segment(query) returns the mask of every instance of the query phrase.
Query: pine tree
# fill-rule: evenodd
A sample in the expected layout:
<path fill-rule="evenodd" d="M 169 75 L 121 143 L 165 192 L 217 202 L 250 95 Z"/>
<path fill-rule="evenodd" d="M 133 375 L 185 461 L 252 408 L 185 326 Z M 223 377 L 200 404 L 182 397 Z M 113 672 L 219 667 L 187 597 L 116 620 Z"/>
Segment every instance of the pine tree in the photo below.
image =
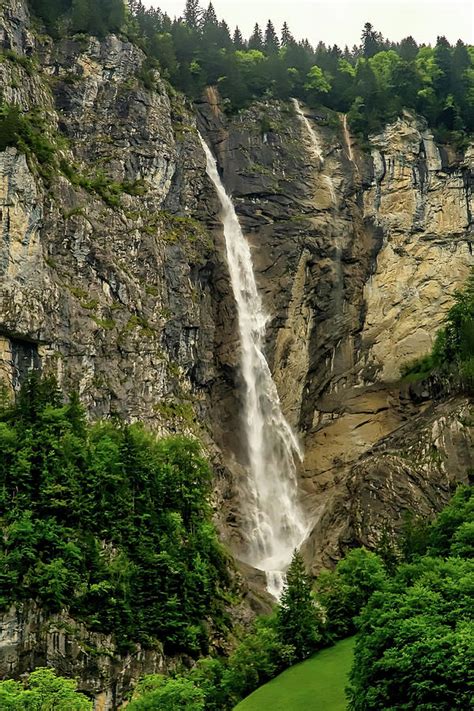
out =
<path fill-rule="evenodd" d="M 239 50 L 245 49 L 245 45 L 243 37 L 239 27 L 237 25 L 236 27 L 233 36 L 233 43 L 234 49 Z"/>
<path fill-rule="evenodd" d="M 382 49 L 383 39 L 381 34 L 375 31 L 371 23 L 367 22 L 364 26 L 361 39 L 362 43 L 361 47 L 363 56 L 369 58 L 373 56 Z"/>
<path fill-rule="evenodd" d="M 218 23 L 219 35 L 219 43 L 221 48 L 232 48 L 232 40 L 229 27 L 226 22 L 223 20 Z"/>
<path fill-rule="evenodd" d="M 184 13 L 184 20 L 189 27 L 193 29 L 200 29 L 202 22 L 202 18 L 203 12 L 199 4 L 199 0 L 186 0 L 186 3 Z"/>
<path fill-rule="evenodd" d="M 312 585 L 310 576 L 306 572 L 302 555 L 296 550 L 288 570 L 286 583 L 277 614 L 277 627 L 281 641 L 285 644 L 291 644 L 295 649 L 296 657 L 300 660 L 304 659 L 314 652 L 321 640 L 320 628 L 322 623 L 321 616 L 312 596 Z"/>
<path fill-rule="evenodd" d="M 214 8 L 212 4 L 213 3 L 209 3 L 208 9 L 204 12 L 202 21 L 204 27 L 209 25 L 218 26 L 218 19 Z"/>
<path fill-rule="evenodd" d="M 398 49 L 398 53 L 402 59 L 407 61 L 411 61 L 415 59 L 417 55 L 418 51 L 418 46 L 416 42 L 412 36 L 409 36 L 401 40 Z"/>
<path fill-rule="evenodd" d="M 279 46 L 279 41 L 273 23 L 269 19 L 266 26 L 265 34 L 265 38 L 264 45 L 265 49 L 268 54 L 272 54 L 278 52 Z"/>
<path fill-rule="evenodd" d="M 281 46 L 284 47 L 288 46 L 290 44 L 294 43 L 294 39 L 289 29 L 287 22 L 285 21 L 282 27 L 281 36 Z"/>
<path fill-rule="evenodd" d="M 262 51 L 263 49 L 263 38 L 261 30 L 257 22 L 256 23 L 252 34 L 249 40 L 248 45 L 249 49 L 252 49 Z"/>

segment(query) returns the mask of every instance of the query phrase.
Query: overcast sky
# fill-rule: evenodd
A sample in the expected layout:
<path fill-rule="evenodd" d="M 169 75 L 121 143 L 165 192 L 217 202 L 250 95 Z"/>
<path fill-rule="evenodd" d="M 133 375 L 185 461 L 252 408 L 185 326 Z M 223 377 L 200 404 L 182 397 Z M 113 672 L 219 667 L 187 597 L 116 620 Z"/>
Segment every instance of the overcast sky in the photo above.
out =
<path fill-rule="evenodd" d="M 419 43 L 434 43 L 438 35 L 444 34 L 453 43 L 459 38 L 468 43 L 474 44 L 474 0 L 212 0 L 219 19 L 225 19 L 232 29 L 237 23 L 247 37 L 256 21 L 263 26 L 270 16 L 278 30 L 286 19 L 296 39 L 307 38 L 314 44 L 321 40 L 328 44 L 349 45 L 359 43 L 361 30 L 365 22 L 371 22 L 378 31 L 395 41 L 412 34 Z M 185 0 L 143 0 L 147 6 L 158 6 L 172 17 L 181 15 L 185 4 Z M 202 0 L 201 4 L 206 7 L 209 0 Z"/>

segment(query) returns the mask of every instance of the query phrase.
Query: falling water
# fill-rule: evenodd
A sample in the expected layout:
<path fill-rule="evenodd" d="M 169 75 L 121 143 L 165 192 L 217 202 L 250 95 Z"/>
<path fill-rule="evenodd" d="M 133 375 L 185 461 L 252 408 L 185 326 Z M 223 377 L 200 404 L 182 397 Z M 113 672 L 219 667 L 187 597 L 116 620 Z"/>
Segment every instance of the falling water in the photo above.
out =
<path fill-rule="evenodd" d="M 357 163 L 354 158 L 352 147 L 352 141 L 347 122 L 347 115 L 342 113 L 341 117 L 344 137 L 347 149 L 346 153 L 349 159 L 352 164 L 356 176 L 360 176 L 359 169 Z"/>
<path fill-rule="evenodd" d="M 232 201 L 226 192 L 219 175 L 215 159 L 205 141 L 200 136 L 207 162 L 207 173 L 214 185 L 220 202 L 227 257 L 232 287 L 237 307 L 241 355 L 241 366 L 245 389 L 244 420 L 248 451 L 249 476 L 246 506 L 247 531 L 249 540 L 247 562 L 266 573 L 268 591 L 278 599 L 282 591 L 285 573 L 295 548 L 301 545 L 307 534 L 303 512 L 299 504 L 295 465 L 295 458 L 302 456 L 297 440 L 283 415 L 276 387 L 263 352 L 263 345 L 267 320 L 255 280 L 250 249 L 240 227 Z"/>
<path fill-rule="evenodd" d="M 311 145 L 314 153 L 320 162 L 321 166 L 324 164 L 324 159 L 322 155 L 322 148 L 317 135 L 314 131 L 307 117 L 305 116 L 297 99 L 293 98 L 292 102 L 294 105 L 297 114 L 304 125 L 306 129 L 308 137 L 310 138 Z"/>
<path fill-rule="evenodd" d="M 323 167 L 324 163 L 324 159 L 322 153 L 322 149 L 319 138 L 313 129 L 308 119 L 303 112 L 297 99 L 292 99 L 296 112 L 304 126 L 314 155 L 315 155 L 320 163 L 320 167 Z M 332 205 L 336 205 L 337 201 L 334 183 L 331 177 L 327 175 L 323 175 L 323 180 L 330 194 Z"/>
<path fill-rule="evenodd" d="M 343 130 L 345 141 L 347 148 L 347 154 L 350 161 L 354 164 L 354 157 L 353 155 L 351 139 L 347 124 L 347 114 L 342 114 L 342 122 Z"/>

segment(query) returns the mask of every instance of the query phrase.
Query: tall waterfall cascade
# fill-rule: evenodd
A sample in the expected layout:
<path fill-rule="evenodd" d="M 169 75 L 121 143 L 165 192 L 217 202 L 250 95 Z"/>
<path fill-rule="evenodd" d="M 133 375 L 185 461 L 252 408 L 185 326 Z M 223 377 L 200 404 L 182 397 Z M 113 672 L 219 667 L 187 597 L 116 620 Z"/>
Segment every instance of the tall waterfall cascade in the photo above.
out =
<path fill-rule="evenodd" d="M 207 163 L 207 174 L 215 187 L 220 203 L 227 258 L 233 292 L 237 308 L 240 343 L 240 363 L 245 389 L 243 418 L 248 452 L 248 478 L 244 500 L 246 533 L 249 541 L 246 562 L 266 573 L 268 591 L 278 599 L 281 594 L 285 579 L 285 572 L 291 560 L 294 550 L 302 544 L 307 534 L 305 516 L 299 502 L 295 460 L 303 458 L 298 442 L 282 412 L 278 393 L 263 351 L 263 346 L 267 321 L 255 279 L 250 248 L 240 226 L 232 200 L 226 192 L 218 172 L 216 161 L 204 139 L 200 136 Z"/>

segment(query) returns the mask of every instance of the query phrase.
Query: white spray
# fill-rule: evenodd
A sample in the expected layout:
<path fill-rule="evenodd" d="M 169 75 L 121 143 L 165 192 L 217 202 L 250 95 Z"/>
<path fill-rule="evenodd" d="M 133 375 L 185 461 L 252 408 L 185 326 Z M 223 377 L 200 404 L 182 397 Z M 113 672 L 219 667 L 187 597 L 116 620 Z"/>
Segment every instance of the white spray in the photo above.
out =
<path fill-rule="evenodd" d="M 231 199 L 226 192 L 219 175 L 216 162 L 206 142 L 200 136 L 207 162 L 207 173 L 214 185 L 221 205 L 221 212 L 231 283 L 237 307 L 240 341 L 242 374 L 245 385 L 244 422 L 248 451 L 249 478 L 247 484 L 246 518 L 249 543 L 246 561 L 266 573 L 268 591 L 278 599 L 282 591 L 286 571 L 294 550 L 301 545 L 307 534 L 304 515 L 298 500 L 298 491 L 294 458 L 302 456 L 296 437 L 283 415 L 276 387 L 263 352 L 263 346 L 267 320 L 257 288 L 249 246 L 243 234 Z"/>

